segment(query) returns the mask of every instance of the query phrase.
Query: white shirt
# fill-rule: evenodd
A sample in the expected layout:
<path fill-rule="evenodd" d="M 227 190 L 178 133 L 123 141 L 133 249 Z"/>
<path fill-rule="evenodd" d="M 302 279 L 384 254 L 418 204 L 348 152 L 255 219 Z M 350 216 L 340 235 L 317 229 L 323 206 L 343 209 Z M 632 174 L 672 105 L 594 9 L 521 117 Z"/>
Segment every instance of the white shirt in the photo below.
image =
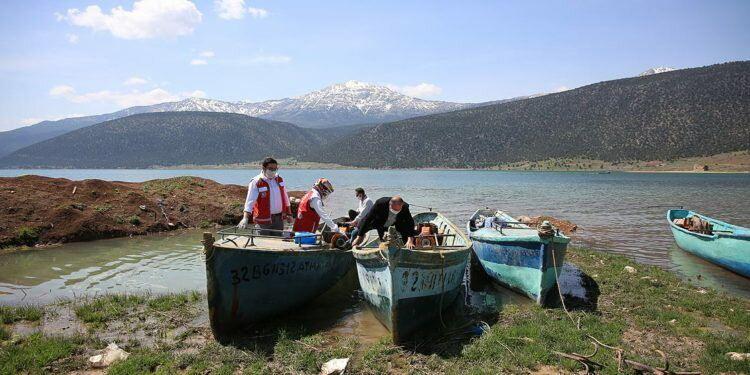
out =
<path fill-rule="evenodd" d="M 358 214 L 354 220 L 354 221 L 361 222 L 361 221 L 367 214 L 374 204 L 374 203 L 369 197 L 365 196 L 365 199 L 360 201 L 359 205 L 357 210 Z"/>
<path fill-rule="evenodd" d="M 311 206 L 325 223 L 334 232 L 338 231 L 338 226 L 334 223 L 329 214 L 325 211 L 321 196 L 317 189 L 312 189 L 312 195 L 309 201 Z"/>
<path fill-rule="evenodd" d="M 249 184 L 247 196 L 244 209 L 245 212 L 252 212 L 254 206 L 259 194 L 259 190 L 257 186 L 258 181 L 261 179 L 268 183 L 269 189 L 268 193 L 270 200 L 270 212 L 272 215 L 282 213 L 284 205 L 289 203 L 289 199 L 286 193 L 282 198 L 280 195 L 280 188 L 275 178 L 270 180 L 264 177 L 262 173 L 252 179 Z"/>

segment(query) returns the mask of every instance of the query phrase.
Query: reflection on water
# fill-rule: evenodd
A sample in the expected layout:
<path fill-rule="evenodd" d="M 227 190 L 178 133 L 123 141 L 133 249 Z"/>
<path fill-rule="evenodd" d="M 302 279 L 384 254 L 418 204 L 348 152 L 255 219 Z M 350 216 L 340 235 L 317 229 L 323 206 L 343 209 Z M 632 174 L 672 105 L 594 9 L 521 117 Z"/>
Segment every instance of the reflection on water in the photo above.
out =
<path fill-rule="evenodd" d="M 95 295 L 115 292 L 162 293 L 205 289 L 206 282 L 200 232 L 196 231 L 187 231 L 165 235 L 155 235 L 69 244 L 49 249 L 24 251 L 0 256 L 0 302 L 19 303 L 48 303 L 63 298 L 75 298 L 85 295 Z"/>

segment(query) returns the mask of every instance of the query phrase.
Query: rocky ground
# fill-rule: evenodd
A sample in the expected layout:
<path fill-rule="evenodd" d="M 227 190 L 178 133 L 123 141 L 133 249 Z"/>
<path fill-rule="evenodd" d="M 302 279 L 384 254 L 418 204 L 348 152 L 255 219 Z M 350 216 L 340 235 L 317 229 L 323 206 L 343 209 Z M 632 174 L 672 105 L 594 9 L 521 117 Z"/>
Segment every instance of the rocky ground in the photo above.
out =
<path fill-rule="evenodd" d="M 0 214 L 3 219 L 0 223 L 0 248 L 14 246 L 30 246 L 146 234 L 183 228 L 206 227 L 238 223 L 242 215 L 244 201 L 247 190 L 245 186 L 221 184 L 211 180 L 190 176 L 152 180 L 141 183 L 106 181 L 94 179 L 78 181 L 65 179 L 28 175 L 19 177 L 0 178 Z M 289 195 L 299 197 L 302 192 L 293 192 Z"/>

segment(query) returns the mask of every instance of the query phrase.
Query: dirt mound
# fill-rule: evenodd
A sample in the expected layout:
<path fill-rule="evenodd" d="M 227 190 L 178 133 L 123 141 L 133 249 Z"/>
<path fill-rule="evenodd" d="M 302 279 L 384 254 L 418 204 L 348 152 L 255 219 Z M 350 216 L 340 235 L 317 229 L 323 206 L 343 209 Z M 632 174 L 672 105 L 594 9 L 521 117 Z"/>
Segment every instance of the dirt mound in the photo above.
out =
<path fill-rule="evenodd" d="M 555 218 L 550 216 L 535 216 L 531 217 L 527 216 L 522 216 L 517 218 L 518 221 L 533 227 L 537 226 L 544 221 L 549 221 L 552 225 L 561 230 L 564 234 L 569 235 L 573 234 L 579 229 L 577 225 L 569 221 Z"/>
<path fill-rule="evenodd" d="M 3 219 L 0 223 L 0 247 L 79 241 L 143 234 L 190 227 L 210 227 L 216 224 L 235 224 L 241 219 L 247 188 L 239 185 L 223 185 L 211 180 L 195 177 L 180 177 L 147 181 L 142 183 L 104 181 L 95 179 L 78 181 L 65 179 L 28 175 L 19 177 L 0 178 L 0 214 Z M 299 196 L 301 192 L 289 192 L 293 196 Z"/>

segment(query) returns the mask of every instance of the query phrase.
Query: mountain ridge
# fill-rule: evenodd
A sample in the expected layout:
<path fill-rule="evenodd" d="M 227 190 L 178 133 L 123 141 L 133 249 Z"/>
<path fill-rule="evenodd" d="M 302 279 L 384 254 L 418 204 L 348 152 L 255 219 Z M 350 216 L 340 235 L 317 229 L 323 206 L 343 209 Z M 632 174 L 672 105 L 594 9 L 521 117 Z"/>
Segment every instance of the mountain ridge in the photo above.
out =
<path fill-rule="evenodd" d="M 110 113 L 48 121 L 0 133 L 0 158 L 26 146 L 98 123 L 141 113 L 187 111 L 195 111 L 236 113 L 278 121 L 291 122 L 303 127 L 318 128 L 335 127 L 358 124 L 386 122 L 410 117 L 459 109 L 475 105 L 471 103 L 457 103 L 419 99 L 401 94 L 387 87 L 358 81 L 349 81 L 335 84 L 296 97 L 254 102 L 241 101 L 233 102 L 204 98 L 189 98 L 174 102 L 167 102 L 146 106 L 134 106 Z"/>

